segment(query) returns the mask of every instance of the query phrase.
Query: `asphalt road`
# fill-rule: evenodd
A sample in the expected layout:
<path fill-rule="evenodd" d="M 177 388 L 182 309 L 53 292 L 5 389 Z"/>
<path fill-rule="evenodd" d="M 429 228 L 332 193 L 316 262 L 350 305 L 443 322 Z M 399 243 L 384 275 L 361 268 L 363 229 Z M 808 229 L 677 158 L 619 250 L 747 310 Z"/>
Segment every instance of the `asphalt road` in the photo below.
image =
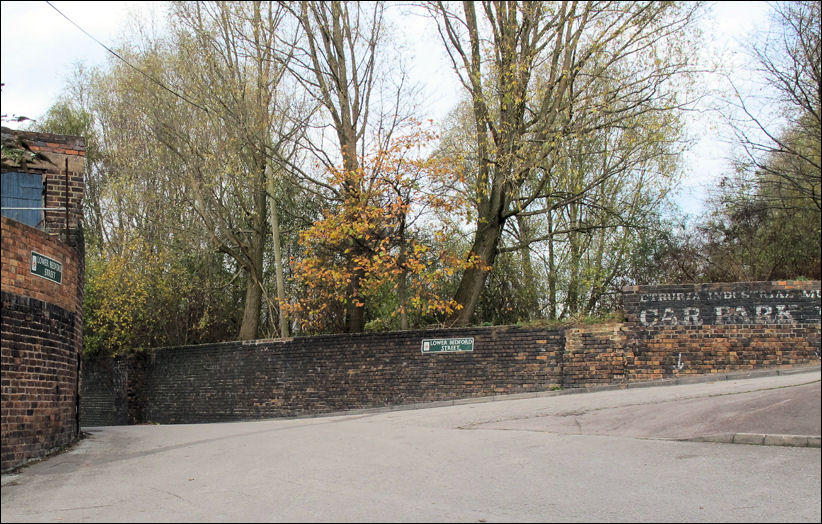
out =
<path fill-rule="evenodd" d="M 481 522 L 503 521 L 716 522 L 820 522 L 820 448 L 685 441 L 722 434 L 781 434 L 813 436 L 818 447 L 820 431 L 820 371 L 811 372 L 725 381 L 461 404 L 443 407 L 250 422 L 194 425 L 154 425 L 84 428 L 91 434 L 70 450 L 2 477 L 2 522 L 75 522 L 442 521 Z"/>

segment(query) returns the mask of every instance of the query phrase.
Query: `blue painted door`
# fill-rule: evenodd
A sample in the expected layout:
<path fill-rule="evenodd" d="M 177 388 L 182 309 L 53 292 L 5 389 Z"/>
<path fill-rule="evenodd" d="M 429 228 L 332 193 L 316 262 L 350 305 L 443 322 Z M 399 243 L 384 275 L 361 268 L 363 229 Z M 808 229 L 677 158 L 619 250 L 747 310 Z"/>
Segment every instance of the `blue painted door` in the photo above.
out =
<path fill-rule="evenodd" d="M 40 227 L 42 220 L 43 212 L 39 208 L 43 207 L 43 183 L 41 174 L 37 174 L 10 172 L 3 172 L 2 177 L 2 184 L 0 188 L 2 215 L 9 218 L 34 227 Z M 38 208 L 27 210 L 14 210 L 6 208 Z"/>

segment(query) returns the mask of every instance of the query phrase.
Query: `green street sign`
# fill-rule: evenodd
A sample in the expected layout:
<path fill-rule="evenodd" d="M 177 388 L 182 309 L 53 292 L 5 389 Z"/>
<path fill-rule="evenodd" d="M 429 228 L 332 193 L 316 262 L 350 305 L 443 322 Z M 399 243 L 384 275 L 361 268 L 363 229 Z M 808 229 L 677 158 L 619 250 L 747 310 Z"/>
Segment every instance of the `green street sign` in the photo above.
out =
<path fill-rule="evenodd" d="M 431 353 L 456 352 L 473 352 L 474 340 L 473 336 L 468 338 L 427 339 L 422 340 L 422 354 Z"/>
<path fill-rule="evenodd" d="M 33 251 L 31 253 L 31 273 L 61 285 L 62 281 L 62 263 Z"/>

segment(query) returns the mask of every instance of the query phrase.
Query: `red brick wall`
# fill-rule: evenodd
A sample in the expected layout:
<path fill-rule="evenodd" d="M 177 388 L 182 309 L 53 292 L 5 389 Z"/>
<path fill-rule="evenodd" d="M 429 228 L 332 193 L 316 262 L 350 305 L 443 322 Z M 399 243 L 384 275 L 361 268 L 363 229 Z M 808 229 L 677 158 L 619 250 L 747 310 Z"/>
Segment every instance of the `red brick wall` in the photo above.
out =
<path fill-rule="evenodd" d="M 79 434 L 80 357 L 82 345 L 82 311 L 84 272 L 84 249 L 81 224 L 85 144 L 83 138 L 15 131 L 30 148 L 47 157 L 21 166 L 2 165 L 4 171 L 42 173 L 45 187 L 45 207 L 67 207 L 68 211 L 45 211 L 45 232 L 2 216 L 2 254 L 2 340 L 0 347 L 2 366 L 2 401 L 0 425 L 0 470 L 5 471 L 52 453 L 72 442 Z M 32 250 L 62 263 L 62 279 L 60 284 L 31 273 Z"/>
<path fill-rule="evenodd" d="M 2 402 L 0 424 L 2 447 L 0 454 L 0 468 L 4 471 L 48 454 L 70 443 L 78 434 L 79 357 L 82 345 L 82 253 L 48 234 L 2 216 L 2 340 L 0 347 L 2 366 Z M 58 284 L 31 273 L 30 262 L 32 250 L 56 260 L 63 264 L 62 284 Z"/>
<path fill-rule="evenodd" d="M 631 337 L 626 348 L 625 364 L 627 380 L 634 381 L 676 377 L 699 374 L 722 373 L 772 367 L 789 367 L 819 363 L 820 331 L 819 324 L 782 326 L 741 325 L 727 326 L 705 325 L 697 327 L 680 326 L 676 327 L 648 328 Z"/>
<path fill-rule="evenodd" d="M 562 370 L 561 381 L 563 386 L 568 387 L 588 386 L 624 382 L 626 378 L 625 371 L 625 348 L 626 334 L 621 323 L 600 325 L 580 326 L 565 329 L 565 346 L 562 361 Z"/>
<path fill-rule="evenodd" d="M 600 384 L 636 382 L 693 375 L 735 372 L 772 367 L 791 367 L 820 363 L 820 281 L 777 281 L 773 282 L 755 282 L 634 286 L 622 290 L 626 322 L 621 324 L 582 326 L 566 329 L 566 346 L 562 361 L 562 383 L 567 387 L 591 386 Z"/>
<path fill-rule="evenodd" d="M 79 312 L 81 305 L 81 262 L 79 252 L 73 247 L 60 241 L 44 232 L 11 219 L 2 216 L 2 241 L 2 290 L 9 293 L 30 297 L 59 306 L 73 312 Z M 62 263 L 62 283 L 58 284 L 31 273 L 30 267 L 32 250 Z"/>

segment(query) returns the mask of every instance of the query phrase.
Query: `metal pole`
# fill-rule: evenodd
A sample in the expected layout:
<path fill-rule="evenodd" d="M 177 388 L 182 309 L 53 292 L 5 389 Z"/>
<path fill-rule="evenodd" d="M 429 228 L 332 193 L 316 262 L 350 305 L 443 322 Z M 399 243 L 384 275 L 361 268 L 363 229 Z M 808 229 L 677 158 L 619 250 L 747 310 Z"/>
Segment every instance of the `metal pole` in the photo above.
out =
<path fill-rule="evenodd" d="M 0 209 L 5 210 L 29 210 L 52 211 L 63 211 L 67 209 L 64 207 L 56 207 L 52 208 L 48 207 L 8 207 L 4 206 Z"/>
<path fill-rule="evenodd" d="M 69 181 L 68 158 L 65 158 L 65 219 L 65 241 L 69 243 Z"/>

